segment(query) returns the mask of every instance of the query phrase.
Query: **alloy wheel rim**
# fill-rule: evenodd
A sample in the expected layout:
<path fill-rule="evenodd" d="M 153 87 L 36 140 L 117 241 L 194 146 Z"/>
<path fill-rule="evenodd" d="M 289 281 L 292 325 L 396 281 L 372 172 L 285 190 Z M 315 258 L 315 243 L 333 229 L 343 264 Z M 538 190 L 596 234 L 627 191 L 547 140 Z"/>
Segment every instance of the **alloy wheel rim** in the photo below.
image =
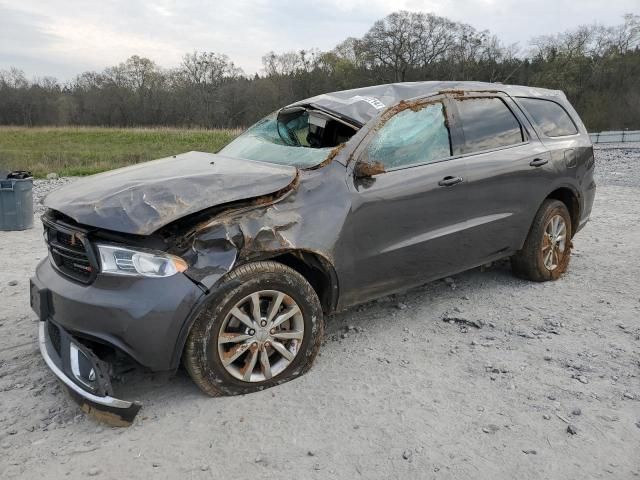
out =
<path fill-rule="evenodd" d="M 566 246 L 566 242 L 567 226 L 564 218 L 560 215 L 555 215 L 550 218 L 545 227 L 542 245 L 542 257 L 545 268 L 550 271 L 554 270 L 559 266 L 564 254 Z"/>
<path fill-rule="evenodd" d="M 217 345 L 218 355 L 226 371 L 239 380 L 252 383 L 268 380 L 282 373 L 293 361 L 300 351 L 304 335 L 304 322 L 301 309 L 289 295 L 276 290 L 261 290 L 248 295 L 235 304 L 223 321 L 218 336 Z"/>

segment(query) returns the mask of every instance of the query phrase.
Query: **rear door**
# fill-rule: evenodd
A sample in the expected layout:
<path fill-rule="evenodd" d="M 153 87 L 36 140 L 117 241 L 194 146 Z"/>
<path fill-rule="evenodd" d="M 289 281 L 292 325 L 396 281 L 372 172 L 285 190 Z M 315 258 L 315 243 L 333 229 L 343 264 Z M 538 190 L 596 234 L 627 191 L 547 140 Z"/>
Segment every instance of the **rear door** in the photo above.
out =
<path fill-rule="evenodd" d="M 551 153 L 551 162 L 557 172 L 565 170 L 565 176 L 559 175 L 554 179 L 557 187 L 566 187 L 572 185 L 578 185 L 583 188 L 573 189 L 580 203 L 579 208 L 582 222 L 586 221 L 590 214 L 591 202 L 584 197 L 594 198 L 595 186 L 593 182 L 593 169 L 594 161 L 592 144 L 584 126 L 570 105 L 565 105 L 574 113 L 570 114 L 562 103 L 562 99 L 517 97 L 514 98 L 532 124 L 541 140 Z M 578 223 L 578 217 L 573 220 Z"/>
<path fill-rule="evenodd" d="M 441 100 L 430 99 L 428 104 L 403 109 L 373 131 L 370 138 L 356 155 L 359 162 L 381 162 L 386 171 L 371 178 L 349 178 L 352 190 L 352 210 L 346 222 L 342 240 L 336 246 L 337 264 L 343 266 L 340 276 L 341 301 L 344 305 L 356 303 L 463 269 L 467 261 L 468 249 L 464 242 L 468 208 L 468 200 L 465 181 L 466 173 L 466 159 L 453 157 L 451 140 L 457 133 L 450 131 L 445 106 Z"/>
<path fill-rule="evenodd" d="M 548 184 L 557 173 L 549 151 L 540 141 L 528 122 L 511 98 L 503 94 L 469 93 L 463 96 L 455 96 L 452 101 L 460 123 L 463 139 L 458 151 L 467 161 L 467 184 L 469 225 L 468 232 L 472 263 L 478 265 L 512 252 L 521 247 L 540 202 L 546 194 Z"/>

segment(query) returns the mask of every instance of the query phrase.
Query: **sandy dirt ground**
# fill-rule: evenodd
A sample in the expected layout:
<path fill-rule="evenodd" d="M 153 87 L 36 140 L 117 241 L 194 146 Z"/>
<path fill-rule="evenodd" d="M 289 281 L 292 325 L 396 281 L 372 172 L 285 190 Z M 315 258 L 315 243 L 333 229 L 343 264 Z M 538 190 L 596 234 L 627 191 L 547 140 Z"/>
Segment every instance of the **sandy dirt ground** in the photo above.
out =
<path fill-rule="evenodd" d="M 505 261 L 342 312 L 329 319 L 328 335 L 314 368 L 304 377 L 273 389 L 242 397 L 210 398 L 204 396 L 181 370 L 173 378 L 135 373 L 120 387 L 145 405 L 131 428 L 113 428 L 100 424 L 80 412 L 45 366 L 37 347 L 37 318 L 28 305 L 28 278 L 46 252 L 39 225 L 27 232 L 0 232 L 0 478 L 34 479 L 81 478 L 153 479 L 293 478 L 304 479 L 617 479 L 640 478 L 640 148 L 597 150 L 598 192 L 591 222 L 577 237 L 569 272 L 558 282 L 539 284 L 514 279 Z"/>

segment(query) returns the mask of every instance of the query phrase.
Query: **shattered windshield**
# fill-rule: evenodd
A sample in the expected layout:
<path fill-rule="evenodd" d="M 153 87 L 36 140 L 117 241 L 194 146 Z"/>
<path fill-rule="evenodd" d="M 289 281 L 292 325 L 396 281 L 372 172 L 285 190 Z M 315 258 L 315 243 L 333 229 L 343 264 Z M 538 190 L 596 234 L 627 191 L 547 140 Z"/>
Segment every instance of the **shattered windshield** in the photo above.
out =
<path fill-rule="evenodd" d="M 227 156 L 271 163 L 290 165 L 302 168 L 309 168 L 317 165 L 326 159 L 332 148 L 331 146 L 321 147 L 312 146 L 308 139 L 312 137 L 310 133 L 311 128 L 306 111 L 292 118 L 278 121 L 278 116 L 274 113 L 259 121 L 221 150 L 219 153 Z"/>

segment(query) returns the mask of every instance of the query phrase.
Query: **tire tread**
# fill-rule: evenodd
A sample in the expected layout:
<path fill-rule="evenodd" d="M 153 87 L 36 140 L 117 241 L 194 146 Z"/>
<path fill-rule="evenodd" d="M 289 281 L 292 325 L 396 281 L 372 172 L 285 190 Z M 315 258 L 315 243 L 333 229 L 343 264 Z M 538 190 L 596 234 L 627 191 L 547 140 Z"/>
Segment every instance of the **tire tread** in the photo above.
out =
<path fill-rule="evenodd" d="M 302 290 L 304 295 L 309 301 L 318 318 L 313 343 L 307 351 L 298 354 L 305 354 L 306 358 L 301 368 L 297 369 L 293 376 L 277 377 L 271 382 L 273 386 L 290 380 L 307 372 L 311 367 L 316 357 L 322 342 L 324 334 L 324 319 L 320 302 L 314 289 L 300 273 L 290 267 L 274 261 L 259 261 L 242 265 L 228 272 L 221 281 L 219 287 L 213 297 L 209 300 L 208 305 L 198 316 L 191 328 L 183 353 L 183 363 L 188 373 L 199 388 L 205 393 L 213 397 L 248 393 L 255 390 L 259 390 L 267 387 L 257 388 L 248 385 L 245 391 L 239 391 L 220 382 L 211 382 L 212 373 L 204 361 L 202 348 L 208 340 L 208 325 L 215 321 L 215 312 L 223 308 L 219 303 L 230 296 L 236 290 L 246 282 L 264 274 L 275 274 L 290 278 Z"/>
<path fill-rule="evenodd" d="M 572 245 L 571 238 L 571 218 L 568 210 L 565 204 L 559 200 L 551 199 L 546 199 L 541 206 L 535 216 L 531 227 L 522 249 L 515 254 L 511 259 L 512 269 L 515 275 L 521 278 L 533 281 L 540 282 L 548 281 L 557 279 L 567 270 L 569 262 Z M 550 271 L 540 265 L 539 258 L 540 251 L 542 247 L 541 243 L 546 224 L 546 220 L 555 210 L 564 215 L 567 226 L 567 240 L 566 247 L 568 251 L 564 257 L 562 263 L 555 270 Z"/>

